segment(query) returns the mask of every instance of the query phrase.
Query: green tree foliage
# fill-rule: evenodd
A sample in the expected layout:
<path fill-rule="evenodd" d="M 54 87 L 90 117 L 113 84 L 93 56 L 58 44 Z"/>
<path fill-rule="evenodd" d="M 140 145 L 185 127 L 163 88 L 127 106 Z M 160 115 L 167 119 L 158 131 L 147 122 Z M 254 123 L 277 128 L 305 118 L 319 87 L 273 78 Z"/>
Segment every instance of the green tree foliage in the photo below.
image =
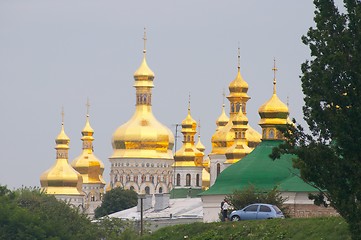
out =
<path fill-rule="evenodd" d="M 0 206 L 0 239 L 94 239 L 101 234 L 93 226 L 90 221 L 86 216 L 81 214 L 75 209 L 70 207 L 64 202 L 58 201 L 52 196 L 46 195 L 40 192 L 39 189 L 25 188 L 12 192 L 1 185 Z"/>
<path fill-rule="evenodd" d="M 100 207 L 98 207 L 95 211 L 95 218 L 98 218 L 112 213 L 133 207 L 137 205 L 137 201 L 138 197 L 136 192 L 132 190 L 125 190 L 122 188 L 118 187 L 111 190 L 104 195 L 103 201 Z"/>
<path fill-rule="evenodd" d="M 266 203 L 278 206 L 286 216 L 289 212 L 287 207 L 282 204 L 288 199 L 286 199 L 282 197 L 280 192 L 275 188 L 268 192 L 265 192 L 255 188 L 253 185 L 249 185 L 249 187 L 242 190 L 237 190 L 232 193 L 232 194 L 227 196 L 226 198 L 230 204 L 234 209 L 241 209 L 245 207 L 250 204 L 257 203 Z"/>
<path fill-rule="evenodd" d="M 361 239 L 361 129 L 360 125 L 361 115 L 361 0 L 344 0 L 345 13 L 340 12 L 336 6 L 333 0 L 314 0 L 316 10 L 314 19 L 316 24 L 315 28 L 310 28 L 306 36 L 302 38 L 304 44 L 308 45 L 311 51 L 312 59 L 302 64 L 302 87 L 305 95 L 304 118 L 309 126 L 311 132 L 307 135 L 301 126 L 294 127 L 290 126 L 285 133 L 288 141 L 279 148 L 274 150 L 272 157 L 276 158 L 285 152 L 298 155 L 294 165 L 301 170 L 301 177 L 306 181 L 313 184 L 321 190 L 320 194 L 312 197 L 316 204 L 330 205 L 336 209 L 344 219 L 348 222 L 353 239 Z"/>
<path fill-rule="evenodd" d="M 133 223 L 128 221 L 123 221 L 119 219 L 105 219 L 93 223 L 83 214 L 63 201 L 59 201 L 53 196 L 44 194 L 38 188 L 23 188 L 15 191 L 11 191 L 4 186 L 0 186 L 0 239 L 7 239 L 18 240 L 30 239 L 71 240 L 108 239 L 106 240 L 125 239 L 138 239 L 136 230 Z"/>

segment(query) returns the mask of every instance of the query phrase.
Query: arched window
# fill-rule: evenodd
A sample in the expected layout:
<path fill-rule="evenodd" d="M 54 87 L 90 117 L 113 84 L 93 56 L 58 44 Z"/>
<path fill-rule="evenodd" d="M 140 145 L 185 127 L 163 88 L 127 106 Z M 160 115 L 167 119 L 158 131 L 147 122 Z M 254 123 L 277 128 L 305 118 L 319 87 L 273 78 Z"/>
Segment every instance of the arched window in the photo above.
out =
<path fill-rule="evenodd" d="M 243 103 L 242 106 L 242 111 L 245 115 L 246 111 L 246 103 Z"/>
<path fill-rule="evenodd" d="M 217 171 L 216 174 L 217 172 L 216 176 L 217 174 L 217 178 L 220 173 L 220 163 L 217 163 Z"/>
<path fill-rule="evenodd" d="M 93 195 L 91 195 L 91 202 L 94 202 L 95 200 L 95 196 Z"/>
<path fill-rule="evenodd" d="M 150 189 L 147 185 L 145 188 L 145 192 L 146 194 L 150 194 Z"/>
<path fill-rule="evenodd" d="M 200 176 L 198 173 L 196 176 L 196 186 L 200 186 Z"/>
<path fill-rule="evenodd" d="M 177 174 L 176 181 L 176 185 L 179 186 L 180 186 L 180 174 Z"/>
<path fill-rule="evenodd" d="M 274 130 L 272 129 L 270 130 L 269 131 L 269 139 L 274 139 Z"/>
<path fill-rule="evenodd" d="M 191 176 L 192 175 L 188 174 L 186 176 L 186 186 L 190 186 L 191 184 Z"/>
<path fill-rule="evenodd" d="M 262 131 L 262 135 L 263 139 L 264 139 L 268 138 L 266 136 L 266 130 L 264 128 Z"/>
<path fill-rule="evenodd" d="M 163 191 L 161 186 L 159 189 L 159 193 L 162 193 Z"/>
<path fill-rule="evenodd" d="M 231 111 L 233 114 L 234 110 L 234 104 L 231 104 Z"/>
<path fill-rule="evenodd" d="M 236 112 L 239 112 L 240 110 L 240 103 L 237 103 L 236 106 Z"/>
<path fill-rule="evenodd" d="M 243 131 L 241 131 L 241 137 L 242 139 L 245 138 L 245 132 Z"/>

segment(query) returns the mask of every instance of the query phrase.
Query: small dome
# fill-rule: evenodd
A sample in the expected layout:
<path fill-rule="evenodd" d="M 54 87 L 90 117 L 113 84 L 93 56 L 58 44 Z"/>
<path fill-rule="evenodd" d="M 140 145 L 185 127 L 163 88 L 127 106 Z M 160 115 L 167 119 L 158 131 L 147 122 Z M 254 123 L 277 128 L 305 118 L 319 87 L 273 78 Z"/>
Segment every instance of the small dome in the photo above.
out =
<path fill-rule="evenodd" d="M 84 128 L 82 132 L 83 150 L 80 156 L 73 160 L 72 164 L 71 164 L 73 168 L 79 172 L 82 176 L 83 180 L 83 185 L 84 183 L 88 184 L 90 183 L 99 184 L 106 184 L 103 178 L 104 166 L 103 162 L 96 157 L 93 152 L 93 145 L 92 143 L 94 139 L 93 137 L 94 131 L 90 125 L 88 116 L 87 115 L 86 123 Z"/>
<path fill-rule="evenodd" d="M 273 86 L 273 94 L 271 98 L 265 103 L 260 107 L 258 111 L 261 118 L 260 123 L 261 127 L 265 125 L 282 125 L 287 124 L 287 120 L 289 113 L 288 107 L 279 99 L 276 93 L 276 72 L 277 70 L 275 60 L 274 61 L 274 67 L 272 70 L 274 71 Z"/>
<path fill-rule="evenodd" d="M 188 107 L 188 112 L 187 116 L 182 122 L 182 128 L 187 128 L 195 131 L 197 126 L 197 122 L 193 119 L 190 113 L 190 109 Z"/>
<path fill-rule="evenodd" d="M 85 195 L 82 191 L 82 178 L 80 174 L 69 165 L 68 160 L 68 152 L 70 139 L 68 137 L 65 133 L 63 124 L 60 132 L 55 141 L 57 145 L 56 144 L 57 155 L 55 164 L 41 175 L 40 180 L 41 186 L 47 194 L 64 195 Z"/>
<path fill-rule="evenodd" d="M 240 72 L 240 68 L 238 68 L 237 76 L 236 77 L 229 85 L 229 89 L 230 93 L 239 92 L 241 92 L 246 93 L 248 90 L 248 84 L 243 78 Z"/>
<path fill-rule="evenodd" d="M 269 101 L 268 101 L 259 108 L 259 114 L 265 115 L 270 114 L 278 113 L 283 114 L 281 113 L 289 115 L 288 114 L 288 108 L 278 97 L 275 93 L 274 93 Z"/>
<path fill-rule="evenodd" d="M 196 145 L 196 149 L 197 149 L 202 152 L 206 151 L 205 150 L 205 147 L 202 143 L 200 137 L 198 137 L 198 141 Z"/>
<path fill-rule="evenodd" d="M 144 55 L 142 62 L 140 66 L 134 73 L 134 78 L 137 79 L 141 77 L 147 77 L 153 79 L 155 77 L 154 73 L 149 67 L 146 61 L 146 56 Z"/>
<path fill-rule="evenodd" d="M 182 147 L 178 150 L 176 152 L 174 156 L 175 164 L 174 166 L 190 167 L 191 166 L 202 166 L 203 162 L 204 153 L 198 150 L 194 144 L 194 136 L 196 132 L 197 123 L 196 122 L 191 116 L 190 111 L 190 107 L 188 107 L 188 112 L 187 116 L 182 122 L 182 129 L 181 131 L 183 135 L 183 143 Z"/>
<path fill-rule="evenodd" d="M 217 130 L 222 127 L 226 125 L 228 123 L 229 119 L 230 118 L 226 115 L 225 110 L 225 106 L 224 103 L 222 107 L 222 111 L 221 115 L 218 118 L 216 122 L 217 127 L 216 131 Z"/>

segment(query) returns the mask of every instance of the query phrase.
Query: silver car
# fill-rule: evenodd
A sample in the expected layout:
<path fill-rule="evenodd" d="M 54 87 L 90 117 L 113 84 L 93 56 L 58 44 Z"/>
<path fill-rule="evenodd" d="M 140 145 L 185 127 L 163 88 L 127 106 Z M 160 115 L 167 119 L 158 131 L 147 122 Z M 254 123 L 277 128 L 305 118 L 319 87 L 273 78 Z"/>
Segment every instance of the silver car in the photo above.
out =
<path fill-rule="evenodd" d="M 236 210 L 231 213 L 229 217 L 232 221 L 248 220 L 267 219 L 280 218 L 284 218 L 284 216 L 282 212 L 277 206 L 269 204 L 257 203 L 255 204 L 251 204 L 240 210 Z"/>

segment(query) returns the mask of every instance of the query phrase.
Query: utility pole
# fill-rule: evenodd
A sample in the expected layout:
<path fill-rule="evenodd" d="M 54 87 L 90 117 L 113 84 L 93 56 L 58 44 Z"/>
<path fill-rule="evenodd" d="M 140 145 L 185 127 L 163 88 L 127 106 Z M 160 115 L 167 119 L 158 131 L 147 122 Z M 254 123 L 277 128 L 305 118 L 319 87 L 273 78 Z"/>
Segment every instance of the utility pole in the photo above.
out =
<path fill-rule="evenodd" d="M 176 156 L 177 147 L 178 135 L 178 127 L 182 125 L 180 124 L 176 123 L 178 124 L 173 124 L 174 127 L 175 125 L 175 137 L 174 154 L 174 159 Z M 173 174 L 173 191 L 172 195 L 173 195 L 172 197 L 174 198 L 174 192 L 176 184 L 176 164 L 174 161 Z"/>

